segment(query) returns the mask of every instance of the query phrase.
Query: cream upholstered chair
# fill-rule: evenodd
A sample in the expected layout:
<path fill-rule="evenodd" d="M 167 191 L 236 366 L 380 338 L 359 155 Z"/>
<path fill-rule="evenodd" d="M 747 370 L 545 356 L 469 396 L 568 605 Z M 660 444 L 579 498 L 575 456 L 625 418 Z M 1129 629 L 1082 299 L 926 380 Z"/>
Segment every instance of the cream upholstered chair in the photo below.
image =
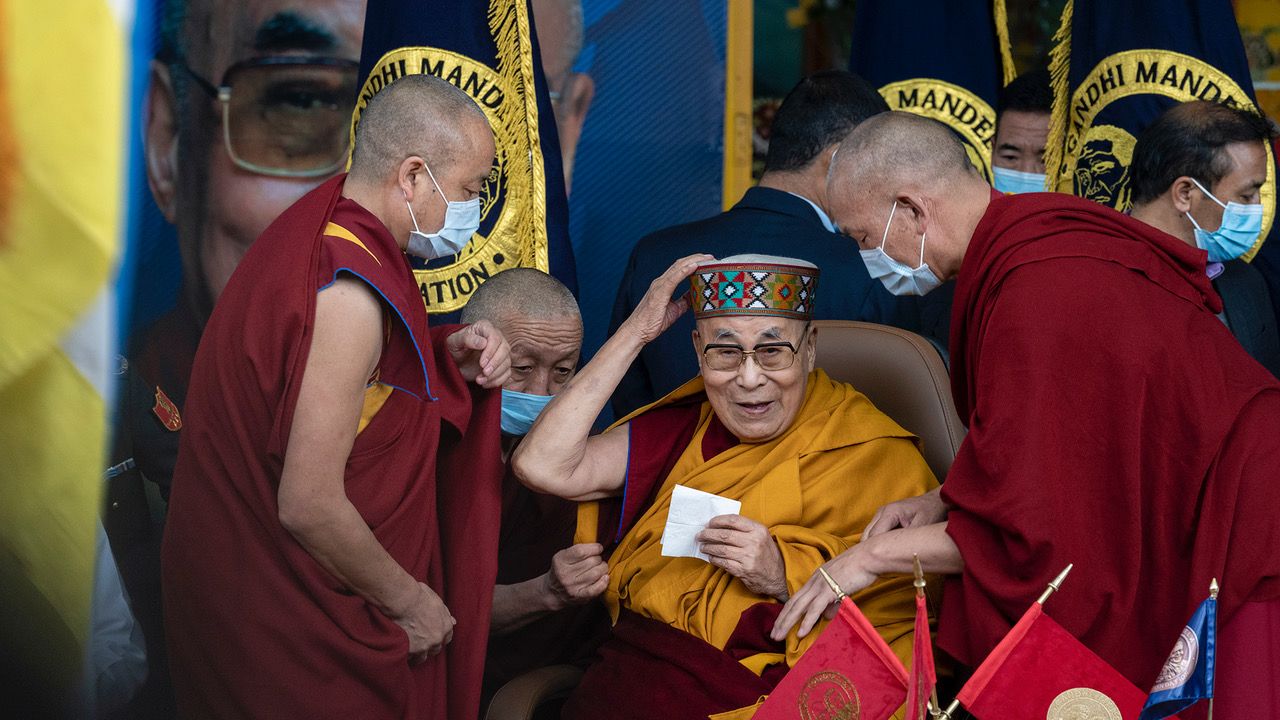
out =
<path fill-rule="evenodd" d="M 817 366 L 825 370 L 833 379 L 849 383 L 869 398 L 880 410 L 921 439 L 921 451 L 937 478 L 943 480 L 965 435 L 965 429 L 958 416 L 951 396 L 949 375 L 937 350 L 921 336 L 893 327 L 862 322 L 825 320 L 812 323 L 817 332 Z"/>
<path fill-rule="evenodd" d="M 817 331 L 817 364 L 836 380 L 847 382 L 869 397 L 877 407 L 909 431 L 920 437 L 922 454 L 939 480 L 944 478 L 966 433 L 952 402 L 948 373 L 937 350 L 921 336 L 893 327 L 853 321 L 814 321 Z M 499 690 L 487 708 L 486 720 L 529 720 L 541 704 L 565 698 L 581 679 L 582 671 L 572 666 L 557 665 L 537 669 L 516 678 Z"/>

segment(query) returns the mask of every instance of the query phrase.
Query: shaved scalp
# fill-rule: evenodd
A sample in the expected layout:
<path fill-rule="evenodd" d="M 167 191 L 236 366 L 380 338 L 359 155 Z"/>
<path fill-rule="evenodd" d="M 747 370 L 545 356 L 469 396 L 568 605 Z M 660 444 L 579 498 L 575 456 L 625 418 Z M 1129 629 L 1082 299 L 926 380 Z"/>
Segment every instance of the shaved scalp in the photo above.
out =
<path fill-rule="evenodd" d="M 374 95 L 361 115 L 356 129 L 350 174 L 364 181 L 377 181 L 395 173 L 403 159 L 416 155 L 422 157 L 434 168 L 448 167 L 469 147 L 474 133 L 482 126 L 485 132 L 491 132 L 485 115 L 468 95 L 450 83 L 430 75 L 405 75 Z"/>
<path fill-rule="evenodd" d="M 829 187 L 842 189 L 849 184 L 861 186 L 868 181 L 897 189 L 910 186 L 926 187 L 976 173 L 962 143 L 952 130 L 939 122 L 902 111 L 891 111 L 868 118 L 851 131 L 839 146 L 829 172 Z"/>
<path fill-rule="evenodd" d="M 497 326 L 514 317 L 546 319 L 572 318 L 581 323 L 580 311 L 576 300 L 566 286 L 547 273 L 531 268 L 513 268 L 499 273 L 487 280 L 476 290 L 462 310 L 461 321 L 466 324 L 487 320 Z"/>

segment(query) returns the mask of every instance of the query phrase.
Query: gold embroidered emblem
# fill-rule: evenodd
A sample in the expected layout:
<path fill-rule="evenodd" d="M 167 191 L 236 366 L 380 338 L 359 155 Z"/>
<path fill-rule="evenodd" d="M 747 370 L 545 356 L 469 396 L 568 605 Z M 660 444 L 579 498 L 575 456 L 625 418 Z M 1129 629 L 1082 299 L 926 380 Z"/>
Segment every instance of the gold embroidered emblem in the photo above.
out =
<path fill-rule="evenodd" d="M 495 273 L 515 267 L 532 267 L 549 272 L 545 176 L 539 135 L 530 29 L 525 2 L 490 0 L 489 23 L 498 51 L 497 69 L 453 51 L 430 47 L 402 47 L 386 53 L 371 70 L 362 87 L 354 111 L 350 135 L 353 142 L 360 116 L 373 96 L 396 78 L 413 74 L 434 74 L 465 91 L 483 111 L 495 135 L 496 160 L 481 191 L 481 225 L 489 228 L 487 235 L 477 233 L 451 264 L 414 272 L 429 314 L 460 310 L 475 290 Z"/>
<path fill-rule="evenodd" d="M 177 407 L 157 385 L 155 389 L 155 402 L 152 411 L 168 431 L 175 432 L 181 429 L 182 423 L 180 413 Z"/>
<path fill-rule="evenodd" d="M 1123 720 L 1122 714 L 1116 704 L 1108 696 L 1094 689 L 1081 687 L 1067 690 L 1059 694 L 1051 703 L 1046 716 L 1046 720 Z"/>
<path fill-rule="evenodd" d="M 1050 133 L 1050 142 L 1045 159 L 1050 184 L 1057 190 L 1089 198 L 1122 211 L 1128 209 L 1130 200 L 1128 168 L 1136 141 L 1133 135 L 1124 129 L 1095 121 L 1109 105 L 1128 97 L 1150 95 L 1168 98 L 1178 102 L 1204 100 L 1236 107 L 1256 109 L 1246 93 L 1231 77 L 1202 60 L 1177 52 L 1154 49 L 1137 49 L 1114 54 L 1100 61 L 1085 77 L 1068 99 L 1064 125 L 1061 113 Z M 1242 257 L 1250 261 L 1267 235 L 1275 216 L 1276 172 L 1273 152 L 1267 152 L 1267 179 L 1260 191 L 1263 213 L 1263 230 L 1256 244 Z"/>
<path fill-rule="evenodd" d="M 1191 676 L 1198 662 L 1199 650 L 1199 644 L 1196 634 L 1188 627 L 1184 627 L 1170 655 L 1154 683 L 1151 692 L 1155 693 L 1171 689 L 1183 685 Z"/>
<path fill-rule="evenodd" d="M 860 720 L 860 698 L 855 685 L 841 673 L 834 671 L 824 671 L 813 675 L 801 690 L 797 703 L 801 720 Z"/>
<path fill-rule="evenodd" d="M 991 159 L 996 120 L 995 110 L 979 96 L 958 85 L 930 78 L 916 78 L 888 84 L 878 90 L 891 109 L 909 112 L 941 122 L 956 131 L 962 140 L 970 160 L 988 182 L 992 180 Z"/>

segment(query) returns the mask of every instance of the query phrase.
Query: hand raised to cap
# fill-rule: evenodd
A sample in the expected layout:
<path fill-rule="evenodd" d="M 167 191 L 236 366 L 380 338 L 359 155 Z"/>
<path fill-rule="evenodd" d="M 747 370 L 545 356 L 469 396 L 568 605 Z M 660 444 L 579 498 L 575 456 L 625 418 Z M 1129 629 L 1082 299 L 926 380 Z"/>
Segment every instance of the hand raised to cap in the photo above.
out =
<path fill-rule="evenodd" d="M 677 260 L 664 273 L 654 280 L 636 308 L 619 329 L 632 334 L 644 344 L 652 341 L 673 324 L 688 308 L 688 300 L 683 296 L 672 301 L 672 296 L 679 284 L 691 275 L 699 265 L 716 260 L 713 256 L 706 254 L 695 254 Z"/>

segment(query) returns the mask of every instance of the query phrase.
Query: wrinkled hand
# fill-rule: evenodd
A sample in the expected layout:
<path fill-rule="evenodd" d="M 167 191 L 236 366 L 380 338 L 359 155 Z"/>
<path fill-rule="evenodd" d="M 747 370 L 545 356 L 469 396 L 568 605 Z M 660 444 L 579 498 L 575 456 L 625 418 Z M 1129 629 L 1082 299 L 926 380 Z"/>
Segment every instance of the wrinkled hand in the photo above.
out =
<path fill-rule="evenodd" d="M 709 556 L 710 563 L 725 570 L 743 582 L 749 590 L 760 595 L 786 600 L 787 594 L 785 567 L 780 550 L 765 526 L 740 515 L 731 514 L 718 516 L 709 521 L 707 527 L 696 536 L 701 551 Z"/>
<path fill-rule="evenodd" d="M 409 606 L 390 618 L 404 630 L 409 639 L 409 659 L 411 664 L 418 664 L 441 652 L 452 639 L 455 620 L 439 596 L 425 584 L 419 583 L 419 591 Z"/>
<path fill-rule="evenodd" d="M 608 565 L 602 556 L 603 546 L 597 543 L 574 545 L 559 551 L 553 557 L 551 570 L 544 576 L 550 610 L 557 610 L 573 605 L 583 604 L 603 593 L 609 584 Z"/>
<path fill-rule="evenodd" d="M 838 598 L 821 574 L 815 571 L 809 580 L 786 603 L 775 624 L 770 636 L 776 641 L 783 640 L 793 626 L 799 623 L 797 636 L 802 639 L 814 628 L 820 616 L 833 617 L 838 608 Z M 856 545 L 822 566 L 846 594 L 852 595 L 866 588 L 878 578 L 865 568 L 862 559 L 861 545 Z"/>
<path fill-rule="evenodd" d="M 893 502 L 885 505 L 879 509 L 864 529 L 860 540 L 864 540 L 900 527 L 907 528 L 923 526 L 940 522 L 946 518 L 948 507 L 940 497 L 940 488 L 936 488 L 922 495 Z"/>
<path fill-rule="evenodd" d="M 446 339 L 447 350 L 465 379 L 487 389 L 501 387 L 510 377 L 511 364 L 509 344 L 503 335 L 488 320 L 481 320 L 449 335 Z"/>
<path fill-rule="evenodd" d="M 705 254 L 694 254 L 676 261 L 661 275 L 653 281 L 636 308 L 620 328 L 635 335 L 642 343 L 648 344 L 663 332 L 688 309 L 688 299 L 683 296 L 673 301 L 672 296 L 676 289 L 700 264 L 714 260 L 713 256 Z"/>

